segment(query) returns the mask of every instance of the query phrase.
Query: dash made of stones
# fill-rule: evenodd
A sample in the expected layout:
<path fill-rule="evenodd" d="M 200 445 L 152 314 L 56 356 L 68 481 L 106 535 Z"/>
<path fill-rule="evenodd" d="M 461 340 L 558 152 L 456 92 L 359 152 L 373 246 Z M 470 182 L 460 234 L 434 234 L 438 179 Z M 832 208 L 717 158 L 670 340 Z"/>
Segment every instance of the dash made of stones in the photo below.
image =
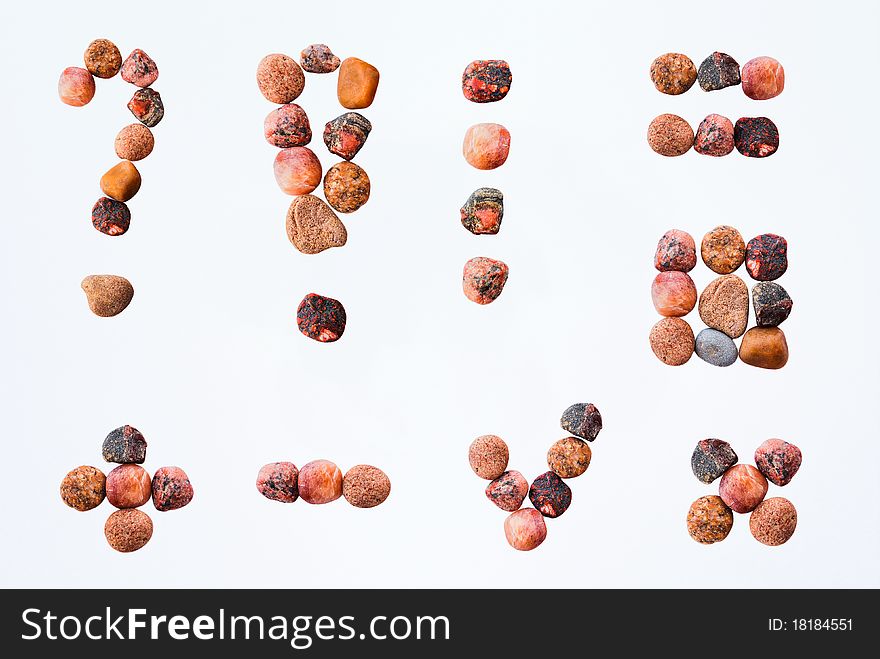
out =
<path fill-rule="evenodd" d="M 651 64 L 649 72 L 651 81 L 659 92 L 670 95 L 679 95 L 685 93 L 697 82 L 703 91 L 711 92 L 741 85 L 744 94 L 754 100 L 769 100 L 781 94 L 784 89 L 785 76 L 783 66 L 775 59 L 768 56 L 761 56 L 749 60 L 741 67 L 731 55 L 717 51 L 704 58 L 698 69 L 689 57 L 681 53 L 666 53 L 657 57 Z"/>

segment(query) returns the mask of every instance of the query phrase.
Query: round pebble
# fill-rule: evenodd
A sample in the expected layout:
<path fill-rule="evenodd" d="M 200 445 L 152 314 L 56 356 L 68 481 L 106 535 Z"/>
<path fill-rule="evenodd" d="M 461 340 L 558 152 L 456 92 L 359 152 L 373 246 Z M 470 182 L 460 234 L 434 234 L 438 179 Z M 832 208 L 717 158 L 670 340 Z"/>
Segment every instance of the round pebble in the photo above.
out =
<path fill-rule="evenodd" d="M 778 369 L 784 367 L 788 361 L 789 353 L 786 339 L 782 330 L 777 327 L 754 327 L 747 331 L 743 337 L 740 347 L 739 356 L 743 362 L 753 366 L 769 369 Z"/>
<path fill-rule="evenodd" d="M 341 62 L 340 58 L 335 55 L 327 45 L 323 44 L 312 44 L 301 51 L 300 58 L 300 65 L 304 71 L 320 74 L 330 73 L 339 68 Z"/>
<path fill-rule="evenodd" d="M 593 441 L 598 435 L 602 428 L 602 420 L 601 415 L 597 407 L 591 403 L 577 403 L 568 407 L 562 414 L 560 422 L 562 429 L 579 438 L 589 441 Z"/>
<path fill-rule="evenodd" d="M 187 475 L 181 468 L 173 466 L 159 468 L 153 475 L 152 484 L 152 496 L 154 507 L 159 511 L 169 511 L 182 508 L 192 501 L 194 494 L 192 485 Z"/>
<path fill-rule="evenodd" d="M 721 225 L 708 232 L 703 238 L 701 244 L 701 257 L 706 266 L 718 274 L 730 274 L 741 266 L 745 258 L 745 243 L 739 231 L 733 227 L 725 225 Z"/>
<path fill-rule="evenodd" d="M 761 282 L 754 286 L 752 292 L 752 299 L 757 327 L 774 327 L 779 325 L 787 319 L 793 306 L 793 301 L 785 289 L 779 284 L 772 282 Z"/>
<path fill-rule="evenodd" d="M 100 179 L 100 186 L 103 193 L 109 197 L 121 202 L 126 202 L 135 196 L 141 187 L 141 176 L 134 164 L 127 160 L 123 160 L 107 171 Z"/>
<path fill-rule="evenodd" d="M 723 475 L 727 470 L 738 462 L 738 456 L 728 442 L 715 438 L 701 440 L 695 447 L 691 460 L 692 471 L 698 480 L 706 484 L 710 484 Z"/>
<path fill-rule="evenodd" d="M 135 463 L 141 464 L 146 460 L 147 443 L 142 433 L 130 425 L 125 425 L 111 431 L 104 440 L 102 446 L 102 457 L 107 462 L 124 464 Z"/>
<path fill-rule="evenodd" d="M 258 86 L 260 91 L 266 99 L 274 103 L 281 104 L 291 103 L 302 93 L 305 83 L 305 78 L 302 70 L 297 62 L 284 54 L 271 54 L 264 57 L 258 65 L 256 77 Z"/>
<path fill-rule="evenodd" d="M 660 272 L 653 281 L 651 290 L 652 300 L 656 310 L 661 315 L 667 317 L 677 317 L 684 316 L 692 311 L 697 302 L 697 292 L 693 281 L 689 275 L 683 272 L 676 271 Z"/>
<path fill-rule="evenodd" d="M 58 93 L 62 102 L 70 106 L 79 107 L 86 105 L 92 100 L 95 94 L 95 82 L 93 76 L 88 70 L 78 67 L 68 67 L 62 72 L 58 84 Z"/>
<path fill-rule="evenodd" d="M 535 508 L 544 516 L 554 518 L 561 516 L 571 504 L 572 492 L 569 486 L 553 471 L 548 471 L 536 478 L 532 483 L 529 490 L 529 498 Z"/>
<path fill-rule="evenodd" d="M 743 65 L 741 74 L 743 91 L 750 98 L 756 100 L 765 100 L 776 97 L 783 92 L 785 79 L 783 66 L 772 57 L 762 56 L 748 61 Z"/>
<path fill-rule="evenodd" d="M 144 125 L 151 128 L 155 126 L 161 121 L 164 116 L 164 106 L 159 93 L 151 88 L 145 88 L 136 91 L 127 106 L 133 115 Z"/>
<path fill-rule="evenodd" d="M 114 236 L 122 235 L 129 229 L 131 217 L 130 211 L 124 202 L 117 201 L 108 197 L 102 197 L 97 201 L 93 207 L 91 216 L 93 225 L 97 230 L 107 235 Z"/>
<path fill-rule="evenodd" d="M 359 166 L 352 162 L 343 161 L 332 166 L 325 175 L 323 185 L 324 196 L 328 204 L 340 213 L 351 213 L 356 211 L 368 201 L 370 194 L 370 180 L 366 172 Z"/>
<path fill-rule="evenodd" d="M 562 479 L 573 478 L 579 476 L 585 472 L 589 466 L 591 459 L 591 449 L 585 441 L 575 437 L 569 437 L 556 441 L 548 451 L 547 457 L 548 467 Z"/>
<path fill-rule="evenodd" d="M 492 170 L 504 164 L 508 158 L 511 139 L 510 133 L 504 126 L 494 123 L 481 123 L 471 126 L 466 132 L 462 149 L 466 161 L 475 168 L 482 170 Z"/>
<path fill-rule="evenodd" d="M 696 266 L 696 252 L 694 239 L 691 235 L 684 231 L 673 229 L 666 232 L 661 238 L 656 249 L 654 263 L 655 268 L 661 272 L 672 271 L 688 272 Z"/>
<path fill-rule="evenodd" d="M 737 149 L 743 156 L 761 158 L 767 157 L 776 152 L 779 146 L 779 132 L 773 121 L 765 117 L 744 117 L 737 120 L 734 129 L 734 142 Z"/>
<path fill-rule="evenodd" d="M 286 220 L 286 229 L 289 240 L 300 252 L 307 254 L 315 254 L 332 247 L 337 247 L 345 245 L 347 238 L 347 230 L 331 208 L 321 199 L 312 195 L 302 195 L 295 198 L 289 207 Z"/>
<path fill-rule="evenodd" d="M 312 132 L 307 114 L 300 106 L 294 103 L 290 103 L 281 106 L 269 113 L 264 121 L 264 134 L 267 141 L 274 146 L 284 148 L 303 146 L 307 145 L 312 139 Z"/>
<path fill-rule="evenodd" d="M 475 60 L 466 67 L 462 76 L 462 91 L 467 100 L 477 103 L 488 103 L 502 100 L 508 94 L 512 81 L 512 76 L 509 65 L 505 60 Z"/>
<path fill-rule="evenodd" d="M 153 526 L 151 519 L 146 513 L 135 509 L 117 510 L 108 517 L 104 528 L 105 536 L 110 546 L 117 551 L 125 553 L 135 551 L 145 546 L 152 536 Z"/>
<path fill-rule="evenodd" d="M 652 327 L 649 338 L 651 347 L 654 353 L 663 363 L 673 366 L 683 365 L 689 360 L 694 351 L 695 340 L 693 332 L 689 324 L 681 318 L 663 318 Z"/>
<path fill-rule="evenodd" d="M 650 147 L 658 154 L 669 157 L 681 156 L 690 150 L 694 142 L 694 134 L 693 130 L 686 120 L 677 115 L 667 113 L 658 116 L 650 123 L 647 134 L 647 139 Z"/>
<path fill-rule="evenodd" d="M 744 281 L 734 274 L 719 277 L 709 283 L 700 296 L 699 303 L 699 314 L 704 323 L 710 328 L 723 332 L 731 338 L 737 338 L 745 332 L 748 323 L 749 311 L 749 295 L 748 288 Z"/>
<path fill-rule="evenodd" d="M 300 469 L 298 477 L 298 488 L 300 497 L 309 504 L 324 504 L 334 501 L 342 496 L 343 478 L 341 471 L 334 463 L 327 460 L 316 460 L 306 464 Z"/>
<path fill-rule="evenodd" d="M 519 551 L 530 551 L 541 545 L 546 538 L 547 531 L 545 522 L 542 515 L 532 507 L 515 511 L 505 519 L 504 526 L 505 536 L 510 546 Z"/>
<path fill-rule="evenodd" d="M 147 55 L 142 49 L 134 49 L 122 64 L 121 69 L 121 76 L 125 81 L 142 88 L 148 87 L 156 81 L 159 75 L 158 68 L 154 60 Z"/>
<path fill-rule="evenodd" d="M 256 484 L 257 490 L 268 499 L 285 503 L 291 503 L 296 501 L 299 495 L 298 488 L 298 470 L 292 462 L 275 462 L 263 466 L 258 473 Z"/>
<path fill-rule="evenodd" d="M 92 75 L 98 78 L 106 79 L 111 78 L 118 73 L 122 64 L 122 60 L 120 51 L 114 43 L 106 39 L 96 39 L 89 44 L 84 54 L 84 60 L 86 68 Z"/>
<path fill-rule="evenodd" d="M 726 334 L 715 329 L 706 328 L 696 336 L 694 352 L 702 360 L 714 366 L 727 367 L 735 363 L 738 357 L 738 349 L 733 340 Z"/>
<path fill-rule="evenodd" d="M 752 513 L 749 520 L 750 530 L 754 538 L 763 544 L 770 546 L 778 546 L 787 542 L 795 532 L 797 524 L 797 513 L 793 504 L 787 499 L 780 497 L 773 497 L 762 502 Z"/>
<path fill-rule="evenodd" d="M 355 112 L 348 112 L 326 123 L 323 135 L 324 142 L 330 152 L 346 160 L 352 160 L 364 145 L 372 129 L 371 122 L 362 115 Z"/>
<path fill-rule="evenodd" d="M 798 447 L 780 439 L 768 439 L 759 446 L 755 453 L 755 462 L 758 469 L 768 480 L 778 486 L 786 486 L 794 477 L 802 464 L 802 453 Z"/>
<path fill-rule="evenodd" d="M 507 281 L 509 273 L 509 268 L 504 262 L 486 257 L 476 257 L 466 262 L 463 270 L 462 285 L 465 296 L 470 300 L 481 305 L 489 304 L 499 297 Z"/>
<path fill-rule="evenodd" d="M 471 194 L 460 210 L 461 222 L 466 229 L 476 235 L 493 235 L 499 232 L 503 216 L 503 195 L 501 191 L 495 188 L 484 187 L 476 190 Z"/>
<path fill-rule="evenodd" d="M 726 156 L 734 150 L 734 125 L 728 118 L 718 114 L 710 114 L 701 122 L 695 135 L 694 146 L 695 151 L 701 154 L 716 157 Z"/>
<path fill-rule="evenodd" d="M 116 275 L 91 275 L 84 278 L 80 285 L 85 294 L 90 310 L 99 317 L 112 317 L 117 315 L 127 308 L 133 298 L 134 292 L 132 284 L 124 277 Z"/>
<path fill-rule="evenodd" d="M 652 63 L 650 69 L 650 77 L 657 90 L 665 94 L 678 95 L 688 91 L 697 79 L 697 70 L 690 58 L 680 53 L 667 53 L 656 58 Z"/>
<path fill-rule="evenodd" d="M 754 510 L 764 498 L 768 489 L 768 484 L 766 478 L 754 466 L 746 464 L 737 464 L 728 469 L 721 477 L 719 489 L 719 494 L 727 506 L 737 513 L 745 513 Z"/>
<path fill-rule="evenodd" d="M 115 141 L 115 150 L 118 157 L 124 160 L 134 161 L 138 161 L 143 159 L 150 155 L 154 147 L 154 137 L 150 129 L 139 123 L 137 124 L 131 124 L 123 128 L 117 135 Z"/>
<path fill-rule="evenodd" d="M 343 335 L 346 326 L 347 316 L 342 303 L 332 298 L 310 293 L 303 298 L 297 309 L 297 325 L 301 333 L 310 338 L 322 343 L 335 342 Z"/>
<path fill-rule="evenodd" d="M 506 444 L 500 437 L 493 435 L 485 435 L 475 438 L 469 448 L 468 455 L 471 468 L 478 477 L 488 480 L 494 480 L 500 477 L 506 470 L 509 459 L 509 450 Z"/>
<path fill-rule="evenodd" d="M 374 100 L 379 82 L 379 71 L 375 67 L 364 61 L 354 57 L 350 57 L 341 62 L 337 82 L 337 97 L 340 104 L 347 109 L 361 109 L 369 107 Z"/>
<path fill-rule="evenodd" d="M 321 183 L 322 167 L 317 157 L 308 147 L 293 147 L 282 149 L 276 156 L 273 167 L 276 181 L 281 190 L 287 195 L 303 195 L 312 192 Z"/>
<path fill-rule="evenodd" d="M 391 490 L 390 478 L 380 469 L 369 465 L 356 465 L 347 471 L 343 479 L 343 496 L 351 505 L 360 508 L 371 508 L 379 505 L 385 501 L 389 495 Z"/>
<path fill-rule="evenodd" d="M 107 500 L 114 506 L 118 508 L 136 508 L 142 506 L 151 498 L 151 480 L 148 472 L 139 465 L 135 464 L 123 464 L 108 472 L 106 483 L 106 490 Z"/>
<path fill-rule="evenodd" d="M 487 498 L 503 511 L 512 512 L 520 508 L 529 490 L 529 484 L 520 472 L 511 470 L 503 473 L 497 478 L 490 482 L 485 491 Z"/>
<path fill-rule="evenodd" d="M 747 270 L 752 278 L 759 281 L 771 281 L 779 278 L 786 272 L 788 264 L 787 257 L 787 240 L 781 236 L 769 233 L 760 235 L 750 240 L 746 248 L 746 254 L 745 261 Z"/>
<path fill-rule="evenodd" d="M 699 498 L 691 504 L 687 517 L 687 528 L 690 535 L 694 540 L 702 544 L 711 544 L 724 540 L 729 534 L 733 524 L 733 516 L 730 509 L 718 495 L 707 495 Z"/>
<path fill-rule="evenodd" d="M 105 497 L 105 491 L 106 476 L 98 469 L 91 466 L 80 466 L 68 473 L 63 480 L 60 487 L 61 497 L 65 504 L 78 511 L 89 511 L 102 503 Z"/>
<path fill-rule="evenodd" d="M 705 91 L 713 91 L 740 84 L 741 80 L 739 64 L 731 56 L 720 52 L 714 52 L 702 62 L 698 70 L 697 77 L 700 87 Z"/>

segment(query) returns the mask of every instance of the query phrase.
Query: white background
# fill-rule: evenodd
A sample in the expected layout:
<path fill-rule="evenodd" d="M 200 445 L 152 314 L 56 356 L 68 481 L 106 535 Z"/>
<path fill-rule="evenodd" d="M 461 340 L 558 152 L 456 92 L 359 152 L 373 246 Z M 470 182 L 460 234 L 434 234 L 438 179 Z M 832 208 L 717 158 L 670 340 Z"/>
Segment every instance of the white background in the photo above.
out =
<path fill-rule="evenodd" d="M 0 129 L 2 348 L 2 584 L 6 586 L 464 587 L 879 587 L 876 249 L 876 79 L 878 10 L 873 3 L 755 3 L 725 7 L 704 3 L 441 3 L 349 3 L 328 3 L 22 3 L 3 9 L 0 48 L 5 65 Z M 346 247 L 307 257 L 290 246 L 283 228 L 288 199 L 276 186 L 261 123 L 273 106 L 258 93 L 254 78 L 257 62 L 268 52 L 297 53 L 315 41 L 377 65 L 382 76 L 375 104 L 364 112 L 375 128 L 358 158 L 374 184 L 369 204 L 345 220 L 350 236 Z M 695 359 L 679 369 L 663 366 L 648 349 L 647 333 L 657 318 L 650 300 L 655 242 L 670 227 L 700 236 L 722 222 L 739 227 L 746 239 L 763 232 L 779 232 L 790 241 L 790 269 L 780 282 L 794 297 L 794 312 L 783 327 L 792 353 L 788 366 L 775 373 L 737 364 L 723 371 Z M 696 481 L 688 464 L 693 445 L 705 436 L 727 439 L 746 463 L 762 440 L 778 436 L 801 446 L 805 463 L 791 486 L 769 492 L 791 498 L 800 513 L 798 531 L 788 545 L 770 549 L 753 540 L 741 515 L 727 541 L 707 548 L 690 540 L 683 521 L 691 500 L 717 491 Z M 516 553 L 503 540 L 504 513 L 491 506 L 467 463 L 467 446 L 477 434 L 499 433 L 511 446 L 511 466 L 531 478 L 542 472 L 564 408 L 577 400 L 597 403 L 605 421 L 588 473 L 572 482 L 573 504 L 534 553 Z M 135 88 L 117 78 L 100 81 L 94 102 L 77 110 L 57 100 L 56 78 L 97 37 L 111 38 L 124 53 L 142 47 L 158 62 L 166 117 L 155 129 L 156 149 L 139 167 L 144 178 L 127 235 L 112 239 L 92 229 L 89 217 L 101 174 L 115 163 L 113 136 L 133 119 L 124 106 Z M 57 487 L 67 471 L 83 463 L 109 470 L 99 453 L 105 433 L 129 422 L 149 440 L 147 468 L 179 464 L 195 483 L 195 500 L 182 511 L 152 514 L 156 531 L 146 548 L 129 556 L 110 550 L 101 531 L 111 506 L 80 514 L 61 503 Z M 392 496 L 378 509 L 269 503 L 253 487 L 257 471 L 266 461 L 319 459 L 380 465 L 392 478 Z M 781 132 L 781 149 L 769 159 L 656 156 L 645 143 L 646 125 L 662 112 L 675 112 L 696 126 L 705 114 L 773 117 Z M 786 66 L 786 91 L 773 101 L 751 102 L 739 88 L 671 97 L 655 92 L 647 73 L 655 55 L 684 51 L 698 64 L 715 49 L 740 61 L 771 54 Z M 293 317 L 300 298 L 312 290 L 344 301 L 350 320 L 341 342 L 323 346 L 298 334 Z M 512 155 L 502 168 L 484 173 L 467 166 L 459 151 L 465 128 L 483 120 L 503 123 L 512 131 Z M 475 58 L 506 58 L 514 74 L 513 90 L 500 104 L 472 105 L 460 93 L 460 72 Z M 505 260 L 512 273 L 502 297 L 486 308 L 465 300 L 459 282 L 464 261 L 479 254 Z M 91 315 L 78 283 L 89 273 L 125 274 L 137 290 L 129 310 L 110 320 Z M 461 227 L 457 211 L 472 190 L 485 184 L 504 190 L 506 211 L 500 235 L 475 237 Z M 319 138 L 325 122 L 343 112 L 335 97 L 335 75 L 309 75 L 300 103 L 312 119 L 313 147 L 326 169 L 335 161 Z M 701 262 L 693 274 L 699 290 L 713 278 Z"/>

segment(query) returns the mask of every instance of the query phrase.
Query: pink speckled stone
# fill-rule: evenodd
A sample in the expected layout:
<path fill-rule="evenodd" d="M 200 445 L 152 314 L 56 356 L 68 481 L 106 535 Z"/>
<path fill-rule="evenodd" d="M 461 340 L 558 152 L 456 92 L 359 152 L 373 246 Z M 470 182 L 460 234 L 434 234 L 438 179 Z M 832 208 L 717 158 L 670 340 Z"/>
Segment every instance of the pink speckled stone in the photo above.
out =
<path fill-rule="evenodd" d="M 486 257 L 476 257 L 466 262 L 463 272 L 462 285 L 465 296 L 470 300 L 481 305 L 489 304 L 499 297 L 507 281 L 509 273 L 509 268 L 504 262 Z"/>
<path fill-rule="evenodd" d="M 692 311 L 697 301 L 697 291 L 694 283 L 688 274 L 678 271 L 669 271 L 659 273 L 652 284 L 651 294 L 655 308 L 660 315 L 667 317 L 683 317 Z"/>
<path fill-rule="evenodd" d="M 754 510 L 764 498 L 768 489 L 768 484 L 766 479 L 756 467 L 746 464 L 737 464 L 726 471 L 720 480 L 719 494 L 725 503 L 734 511 L 738 513 L 745 513 Z"/>
<path fill-rule="evenodd" d="M 773 98 L 781 94 L 784 88 L 785 77 L 782 65 L 772 57 L 762 56 L 748 61 L 742 66 L 741 77 L 743 91 L 750 98 L 756 100 L 765 100 Z"/>
<path fill-rule="evenodd" d="M 278 185 L 282 191 L 289 195 L 302 195 L 307 194 L 315 190 L 322 180 L 322 167 L 316 155 L 308 147 L 293 147 L 282 149 L 277 155 L 274 162 L 274 174 Z"/>
<path fill-rule="evenodd" d="M 86 105 L 92 100 L 95 94 L 95 83 L 94 78 L 88 70 L 78 67 L 68 67 L 62 72 L 58 84 L 58 93 L 62 102 L 70 106 L 79 107 Z"/>
<path fill-rule="evenodd" d="M 159 74 L 156 62 L 151 58 L 142 49 L 134 49 L 129 55 L 123 63 L 121 69 L 121 76 L 125 81 L 142 88 L 150 87 L 157 79 Z"/>
<path fill-rule="evenodd" d="M 275 462 L 263 466 L 258 473 L 256 484 L 258 491 L 265 497 L 271 500 L 287 503 L 295 502 L 299 495 L 298 486 L 298 470 L 292 462 Z"/>
<path fill-rule="evenodd" d="M 791 482 L 801 466 L 802 460 L 802 453 L 798 447 L 781 439 L 768 439 L 759 446 L 755 453 L 755 461 L 758 469 L 768 480 L 779 486 L 784 486 Z"/>
<path fill-rule="evenodd" d="M 504 126 L 494 123 L 482 123 L 471 126 L 467 131 L 463 143 L 463 154 L 468 163 L 479 170 L 489 170 L 497 168 L 504 164 L 509 154 L 511 137 L 509 132 Z"/>
<path fill-rule="evenodd" d="M 333 463 L 327 460 L 317 460 L 308 463 L 301 468 L 298 477 L 298 488 L 300 497 L 309 504 L 323 504 L 331 502 L 343 495 L 343 475 L 339 468 Z"/>
<path fill-rule="evenodd" d="M 504 523 L 505 536 L 509 544 L 515 549 L 522 551 L 529 551 L 538 547 L 546 538 L 547 531 L 544 519 L 540 512 L 532 508 L 526 508 L 517 511 L 508 516 Z"/>
<path fill-rule="evenodd" d="M 194 494 L 193 487 L 186 473 L 181 468 L 174 466 L 158 468 L 152 478 L 152 496 L 154 507 L 160 511 L 169 511 L 182 508 L 192 501 Z"/>

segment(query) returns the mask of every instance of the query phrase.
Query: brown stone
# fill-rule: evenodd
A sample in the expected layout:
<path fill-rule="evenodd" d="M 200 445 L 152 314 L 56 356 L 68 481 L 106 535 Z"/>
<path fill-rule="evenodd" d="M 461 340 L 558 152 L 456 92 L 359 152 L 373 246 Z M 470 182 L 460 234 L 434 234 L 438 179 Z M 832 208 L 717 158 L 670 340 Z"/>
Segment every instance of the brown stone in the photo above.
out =
<path fill-rule="evenodd" d="M 97 468 L 90 466 L 80 466 L 68 473 L 61 483 L 60 494 L 65 504 L 79 511 L 89 511 L 102 503 L 105 497 L 105 487 L 106 479 L 104 474 Z"/>
<path fill-rule="evenodd" d="M 692 60 L 685 55 L 678 53 L 667 53 L 656 58 L 652 63 L 650 69 L 650 77 L 657 90 L 665 94 L 678 95 L 688 91 L 697 79 L 697 70 Z"/>
<path fill-rule="evenodd" d="M 368 201 L 370 194 L 370 180 L 366 172 L 359 166 L 352 162 L 343 161 L 332 166 L 327 172 L 324 178 L 323 189 L 326 202 L 340 213 L 350 213 L 357 210 Z"/>
<path fill-rule="evenodd" d="M 354 57 L 344 59 L 339 69 L 337 85 L 337 94 L 340 104 L 347 109 L 360 109 L 369 107 L 374 100 L 379 81 L 379 71 L 373 66 L 364 61 Z"/>
<path fill-rule="evenodd" d="M 764 500 L 750 515 L 749 524 L 750 530 L 754 538 L 763 544 L 770 546 L 778 546 L 787 542 L 795 532 L 797 524 L 797 513 L 793 504 L 787 499 L 780 497 L 775 497 Z"/>
<path fill-rule="evenodd" d="M 359 508 L 371 508 L 379 505 L 385 501 L 389 495 L 391 490 L 390 478 L 380 469 L 370 465 L 356 465 L 348 470 L 343 477 L 342 493 L 345 499 L 352 505 Z"/>
<path fill-rule="evenodd" d="M 650 124 L 648 129 L 647 138 L 649 145 L 656 153 L 668 157 L 681 156 L 690 150 L 694 142 L 694 133 L 692 128 L 686 120 L 679 116 L 669 113 L 657 116 Z"/>
<path fill-rule="evenodd" d="M 295 198 L 291 204 L 287 213 L 286 228 L 289 241 L 301 252 L 307 254 L 315 254 L 332 247 L 338 247 L 344 245 L 347 240 L 347 233 L 345 227 L 333 211 L 323 200 L 312 195 L 303 195 Z"/>
<path fill-rule="evenodd" d="M 787 363 L 789 354 L 785 334 L 777 327 L 754 327 L 746 332 L 743 337 L 739 352 L 740 359 L 749 365 L 769 369 L 778 369 L 784 367 Z"/>
<path fill-rule="evenodd" d="M 133 286 L 126 278 L 114 275 L 92 275 L 87 277 L 82 281 L 81 286 L 86 295 L 89 306 L 93 313 L 101 317 L 112 317 L 122 312 L 131 302 L 134 293 Z"/>
<path fill-rule="evenodd" d="M 478 477 L 488 480 L 493 480 L 501 476 L 506 470 L 509 459 L 509 450 L 505 442 L 500 437 L 493 435 L 484 435 L 475 439 L 469 447 L 468 455 L 471 468 Z"/>
<path fill-rule="evenodd" d="M 684 316 L 692 311 L 697 301 L 697 292 L 693 281 L 688 274 L 678 271 L 660 272 L 655 278 L 652 284 L 651 294 L 655 308 L 660 315 L 668 317 L 677 317 Z"/>
<path fill-rule="evenodd" d="M 713 229 L 703 237 L 701 245 L 701 256 L 707 267 L 719 274 L 730 274 L 740 267 L 744 261 L 746 245 L 739 231 L 731 226 L 721 225 Z"/>
<path fill-rule="evenodd" d="M 145 546 L 152 536 L 153 526 L 151 519 L 146 513 L 136 509 L 125 509 L 116 511 L 110 515 L 105 524 L 104 530 L 106 538 L 111 547 L 117 551 L 125 553 L 135 551 Z"/>
<path fill-rule="evenodd" d="M 549 450 L 547 456 L 548 467 L 559 476 L 565 479 L 577 477 L 585 472 L 589 466 L 591 459 L 591 449 L 585 441 L 575 437 L 567 437 L 554 443 Z"/>
<path fill-rule="evenodd" d="M 115 150 L 118 157 L 125 160 L 134 161 L 138 161 L 147 157 L 152 151 L 154 147 L 154 138 L 150 129 L 142 124 L 138 123 L 129 125 L 120 130 L 115 139 Z"/>
<path fill-rule="evenodd" d="M 264 57 L 259 63 L 256 76 L 259 89 L 266 99 L 274 103 L 283 104 L 292 102 L 302 93 L 305 83 L 305 79 L 302 69 L 294 59 L 282 54 L 271 54 Z"/>
<path fill-rule="evenodd" d="M 93 76 L 104 79 L 111 78 L 118 73 L 122 64 L 122 60 L 120 51 L 114 43 L 106 39 L 96 39 L 89 44 L 84 54 L 84 61 L 87 69 Z"/>
<path fill-rule="evenodd" d="M 695 340 L 693 332 L 689 324 L 681 318 L 674 318 L 668 317 L 661 320 L 652 327 L 649 338 L 651 347 L 656 356 L 667 365 L 677 366 L 682 365 L 688 361 L 694 352 L 694 344 Z"/>
<path fill-rule="evenodd" d="M 105 173 L 100 180 L 100 186 L 105 195 L 119 201 L 124 202 L 129 200 L 135 196 L 141 185 L 141 177 L 136 167 L 129 160 L 123 160 Z"/>
<path fill-rule="evenodd" d="M 745 332 L 748 323 L 749 313 L 749 295 L 748 288 L 744 281 L 737 276 L 732 274 L 719 277 L 714 280 L 704 289 L 699 299 L 699 314 L 704 323 L 709 327 L 723 332 L 731 338 L 737 338 Z"/>
<path fill-rule="evenodd" d="M 733 516 L 730 509 L 719 496 L 714 495 L 702 496 L 691 504 L 687 517 L 687 528 L 690 535 L 694 540 L 702 544 L 711 544 L 724 540 L 728 535 L 733 525 Z"/>

